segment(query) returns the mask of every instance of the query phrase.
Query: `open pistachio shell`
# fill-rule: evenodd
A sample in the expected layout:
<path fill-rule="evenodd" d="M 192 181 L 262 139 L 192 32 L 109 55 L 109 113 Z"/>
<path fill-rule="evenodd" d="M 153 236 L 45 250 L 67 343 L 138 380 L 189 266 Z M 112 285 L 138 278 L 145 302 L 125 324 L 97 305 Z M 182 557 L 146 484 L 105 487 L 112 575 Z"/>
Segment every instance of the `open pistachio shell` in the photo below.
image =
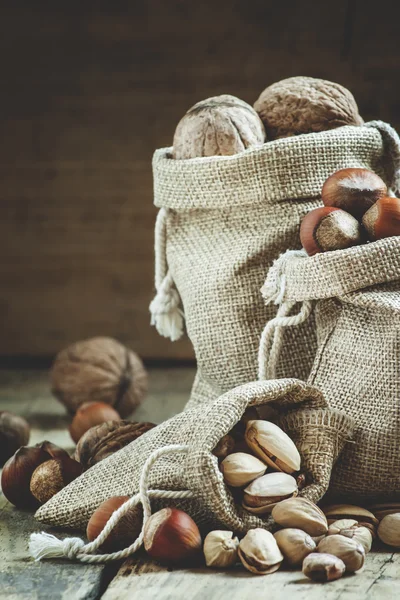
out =
<path fill-rule="evenodd" d="M 273 535 L 269 532 L 260 528 L 256 528 L 249 531 L 240 542 L 238 551 L 240 560 L 247 570 L 256 574 L 263 575 L 271 573 L 278 570 L 284 558 Z"/>
<path fill-rule="evenodd" d="M 245 438 L 247 444 L 252 451 L 260 458 L 275 470 L 290 474 L 300 469 L 301 460 L 300 455 L 294 443 L 288 435 L 278 426 L 268 421 L 260 420 L 254 420 L 248 422 L 246 429 Z"/>
<path fill-rule="evenodd" d="M 270 512 L 276 503 L 278 503 L 285 499 L 295 496 L 298 492 L 296 480 L 291 476 L 285 473 L 280 473 L 276 472 L 267 474 L 255 480 L 246 487 L 244 491 L 243 506 L 247 510 L 256 514 L 261 514 Z"/>

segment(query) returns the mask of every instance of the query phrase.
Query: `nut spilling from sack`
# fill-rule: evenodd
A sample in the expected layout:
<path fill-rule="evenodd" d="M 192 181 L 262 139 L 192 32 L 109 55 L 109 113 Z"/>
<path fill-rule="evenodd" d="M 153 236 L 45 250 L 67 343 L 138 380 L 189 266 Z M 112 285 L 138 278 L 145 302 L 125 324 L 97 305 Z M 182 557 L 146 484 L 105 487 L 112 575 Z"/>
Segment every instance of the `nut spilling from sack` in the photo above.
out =
<path fill-rule="evenodd" d="M 324 206 L 313 210 L 305 216 L 301 224 L 300 233 L 300 240 L 307 253 L 312 256 L 318 253 L 343 249 L 384 238 L 400 235 L 400 199 L 390 196 L 385 183 L 376 173 L 363 168 L 346 168 L 338 171 L 330 176 L 325 182 L 322 188 L 321 196 Z"/>

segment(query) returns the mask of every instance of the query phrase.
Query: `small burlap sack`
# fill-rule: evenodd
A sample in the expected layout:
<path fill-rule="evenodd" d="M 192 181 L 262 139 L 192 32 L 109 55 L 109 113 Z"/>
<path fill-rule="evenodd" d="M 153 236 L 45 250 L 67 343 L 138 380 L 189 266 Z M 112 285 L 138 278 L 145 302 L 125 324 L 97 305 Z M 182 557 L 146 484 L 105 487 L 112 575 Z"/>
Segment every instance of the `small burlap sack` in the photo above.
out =
<path fill-rule="evenodd" d="M 308 383 L 317 386 L 323 393 L 330 407 L 344 412 L 355 419 L 356 425 L 353 443 L 346 446 L 333 472 L 329 494 L 333 498 L 351 503 L 396 499 L 400 498 L 400 414 L 399 410 L 400 306 L 400 237 L 393 237 L 365 245 L 310 257 L 288 253 L 279 259 L 270 270 L 263 291 L 266 298 L 270 299 L 279 291 L 282 304 L 280 310 L 287 304 L 298 301 L 309 307 L 314 300 L 318 346 L 316 357 Z M 292 351 L 279 338 L 279 329 L 288 324 L 277 318 L 269 323 L 260 362 L 260 378 L 273 375 L 278 354 Z M 263 352 L 267 359 L 264 365 L 262 358 Z"/>
<path fill-rule="evenodd" d="M 302 457 L 301 470 L 306 476 L 306 486 L 301 493 L 314 501 L 319 500 L 328 487 L 332 466 L 352 432 L 353 422 L 346 415 L 327 409 L 325 400 L 317 389 L 298 380 L 288 379 L 251 383 L 238 387 L 206 405 L 192 407 L 146 433 L 126 447 L 94 466 L 60 492 L 36 512 L 36 519 L 55 526 L 83 528 L 100 503 L 111 496 L 120 495 L 133 496 L 122 511 L 140 502 L 143 506 L 145 522 L 151 513 L 165 506 L 176 506 L 188 512 L 204 532 L 214 528 L 226 528 L 240 534 L 254 527 L 271 527 L 271 521 L 251 514 L 235 503 L 233 495 L 224 483 L 217 459 L 211 452 L 218 442 L 240 420 L 247 406 L 269 403 L 280 413 L 278 423 L 294 440 Z M 86 545 L 78 538 L 60 540 L 45 534 L 35 534 L 31 541 L 31 550 L 36 559 L 60 556 L 74 557 L 89 562 L 100 562 L 128 556 L 139 548 L 143 539 L 141 535 L 131 547 L 110 557 L 93 555 L 102 541 Z M 120 508 L 108 525 L 110 530 L 122 513 Z"/>
<path fill-rule="evenodd" d="M 152 321 L 162 335 L 177 339 L 183 334 L 183 320 L 195 352 L 198 369 L 189 405 L 211 400 L 236 386 L 256 379 L 259 338 L 265 323 L 276 315 L 276 307 L 272 304 L 265 306 L 259 291 L 272 262 L 286 249 L 300 249 L 299 226 L 304 215 L 321 204 L 320 193 L 325 179 L 337 170 L 347 167 L 364 167 L 376 171 L 388 184 L 393 178 L 396 147 L 391 127 L 381 122 L 372 122 L 362 127 L 348 126 L 325 132 L 286 138 L 266 143 L 262 147 L 233 156 L 172 160 L 170 148 L 156 151 L 153 162 L 155 203 L 160 209 L 156 227 L 156 296 L 151 305 Z M 315 354 L 316 346 L 312 314 L 295 335 L 290 330 L 283 334 L 291 351 L 281 355 L 275 376 L 307 379 Z"/>

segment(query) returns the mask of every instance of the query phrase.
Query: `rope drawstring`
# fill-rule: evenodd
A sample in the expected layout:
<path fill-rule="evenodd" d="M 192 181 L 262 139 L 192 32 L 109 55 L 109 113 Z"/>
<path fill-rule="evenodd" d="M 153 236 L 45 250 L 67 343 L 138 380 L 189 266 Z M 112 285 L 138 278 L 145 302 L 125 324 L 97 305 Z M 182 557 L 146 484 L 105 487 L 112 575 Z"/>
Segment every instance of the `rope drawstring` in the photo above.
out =
<path fill-rule="evenodd" d="M 261 335 L 258 356 L 258 379 L 261 380 L 276 378 L 276 372 L 279 358 L 283 343 L 284 328 L 287 327 L 297 326 L 307 320 L 312 310 L 312 305 L 311 301 L 304 301 L 298 314 L 289 316 L 297 302 L 290 300 L 285 300 L 286 282 L 286 278 L 285 269 L 288 262 L 295 258 L 303 258 L 307 256 L 304 250 L 296 250 L 292 251 L 288 251 L 279 257 L 274 263 L 261 290 L 263 296 L 266 304 L 272 303 L 280 305 L 276 317 L 268 322 Z"/>
<path fill-rule="evenodd" d="M 181 300 L 168 267 L 166 256 L 166 221 L 167 211 L 163 207 L 158 213 L 155 228 L 155 285 L 157 293 L 150 305 L 151 319 L 151 324 L 155 326 L 160 335 L 169 338 L 173 341 L 178 340 L 183 334 L 184 314 L 181 308 Z"/>
<path fill-rule="evenodd" d="M 148 490 L 149 476 L 153 465 L 160 457 L 173 453 L 188 453 L 188 445 L 170 445 L 154 451 L 147 460 L 143 468 L 139 485 L 139 492 L 131 498 L 112 514 L 104 528 L 95 540 L 86 544 L 79 538 L 68 538 L 61 540 L 50 534 L 44 532 L 31 534 L 29 545 L 30 554 L 36 561 L 53 558 L 63 558 L 74 559 L 91 564 L 107 562 L 126 558 L 139 550 L 143 542 L 144 528 L 151 514 L 150 498 L 165 499 L 185 499 L 194 497 L 190 490 Z M 143 520 L 141 533 L 132 545 L 123 550 L 108 554 L 94 554 L 100 547 L 120 520 L 130 509 L 131 509 L 139 503 L 143 506 Z"/>

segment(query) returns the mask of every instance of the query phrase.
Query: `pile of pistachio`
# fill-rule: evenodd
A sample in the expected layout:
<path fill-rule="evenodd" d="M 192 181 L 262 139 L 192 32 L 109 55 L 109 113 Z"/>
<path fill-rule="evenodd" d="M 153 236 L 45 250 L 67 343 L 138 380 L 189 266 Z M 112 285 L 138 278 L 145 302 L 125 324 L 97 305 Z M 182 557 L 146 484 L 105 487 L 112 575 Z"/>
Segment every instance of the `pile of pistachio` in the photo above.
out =
<path fill-rule="evenodd" d="M 250 417 L 248 412 L 239 426 L 221 440 L 213 452 L 220 458 L 220 467 L 225 481 L 232 490 L 235 499 L 241 502 L 244 509 L 254 514 L 272 516 L 274 533 L 261 528 L 252 529 L 240 540 L 230 531 L 211 531 L 205 539 L 203 548 L 206 566 L 224 568 L 232 566 L 239 562 L 252 573 L 263 575 L 272 573 L 285 564 L 290 567 L 301 567 L 304 574 L 314 581 L 324 582 L 338 579 L 346 572 L 354 573 L 363 567 L 365 556 L 371 549 L 372 543 L 377 534 L 384 543 L 400 548 L 400 505 L 376 506 L 380 510 L 379 519 L 368 509 L 351 505 L 333 505 L 322 509 L 305 498 L 297 496 L 303 482 L 299 473 L 301 458 L 293 441 L 273 422 Z M 393 539 L 393 521 L 397 524 L 397 539 Z M 240 426 L 245 427 L 245 431 L 240 431 Z M 269 467 L 273 471 L 265 473 Z"/>

